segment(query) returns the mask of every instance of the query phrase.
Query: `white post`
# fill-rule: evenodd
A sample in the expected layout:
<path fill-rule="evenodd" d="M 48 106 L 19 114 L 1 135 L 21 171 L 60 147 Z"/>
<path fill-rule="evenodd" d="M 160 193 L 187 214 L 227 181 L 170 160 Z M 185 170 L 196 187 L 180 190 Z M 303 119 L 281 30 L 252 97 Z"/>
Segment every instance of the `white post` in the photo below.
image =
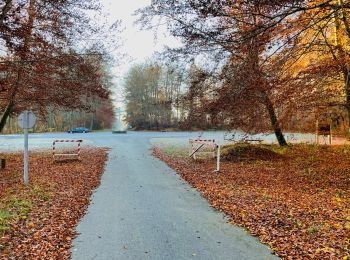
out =
<path fill-rule="evenodd" d="M 319 143 L 319 133 L 318 129 L 319 125 L 318 119 L 316 120 L 316 124 L 315 139 L 316 145 L 320 144 Z"/>
<path fill-rule="evenodd" d="M 218 144 L 217 147 L 217 167 L 216 172 L 219 172 L 220 170 L 220 144 Z"/>
<path fill-rule="evenodd" d="M 33 127 L 35 124 L 36 119 L 34 114 L 30 111 L 25 111 L 21 113 L 18 118 L 18 124 L 24 131 L 24 171 L 23 169 L 24 175 L 24 184 L 27 185 L 28 185 L 28 132 L 29 128 Z"/>
<path fill-rule="evenodd" d="M 27 185 L 28 185 L 28 133 L 29 117 L 29 113 L 27 110 L 24 115 L 24 152 L 24 184 Z"/>

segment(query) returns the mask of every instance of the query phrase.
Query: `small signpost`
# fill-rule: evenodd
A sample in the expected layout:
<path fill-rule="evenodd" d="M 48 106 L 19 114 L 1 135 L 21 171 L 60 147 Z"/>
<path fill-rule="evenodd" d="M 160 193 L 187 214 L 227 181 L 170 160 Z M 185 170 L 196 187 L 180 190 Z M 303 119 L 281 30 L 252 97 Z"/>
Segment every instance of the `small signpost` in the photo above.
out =
<path fill-rule="evenodd" d="M 32 111 L 28 111 L 26 110 L 19 115 L 18 120 L 18 124 L 23 130 L 24 128 L 24 184 L 28 186 L 28 130 L 34 126 L 36 121 L 36 117 Z"/>

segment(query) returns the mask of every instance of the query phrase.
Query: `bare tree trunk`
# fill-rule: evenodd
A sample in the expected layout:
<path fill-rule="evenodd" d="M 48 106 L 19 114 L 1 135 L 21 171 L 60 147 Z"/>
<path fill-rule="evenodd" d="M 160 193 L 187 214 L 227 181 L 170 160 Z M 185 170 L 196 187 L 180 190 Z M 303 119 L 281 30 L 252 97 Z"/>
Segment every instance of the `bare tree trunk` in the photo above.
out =
<path fill-rule="evenodd" d="M 344 81 L 346 96 L 346 108 L 348 116 L 348 127 L 350 132 L 350 77 L 349 70 L 345 70 L 347 71 L 343 72 L 344 77 Z"/>
<path fill-rule="evenodd" d="M 270 118 L 272 129 L 273 127 L 274 132 L 279 144 L 281 147 L 286 146 L 288 145 L 285 139 L 282 131 L 279 125 L 275 111 L 274 107 L 270 99 L 266 96 L 265 99 L 265 105 L 267 110 Z"/>
<path fill-rule="evenodd" d="M 3 114 L 2 115 L 0 122 L 0 132 L 2 132 L 6 124 L 8 118 L 14 107 L 14 102 L 15 101 L 11 100 L 10 101 L 6 107 L 6 108 Z"/>
<path fill-rule="evenodd" d="M 95 117 L 94 111 L 91 115 L 90 127 L 90 131 L 94 130 L 93 129 L 94 121 L 94 115 Z"/>

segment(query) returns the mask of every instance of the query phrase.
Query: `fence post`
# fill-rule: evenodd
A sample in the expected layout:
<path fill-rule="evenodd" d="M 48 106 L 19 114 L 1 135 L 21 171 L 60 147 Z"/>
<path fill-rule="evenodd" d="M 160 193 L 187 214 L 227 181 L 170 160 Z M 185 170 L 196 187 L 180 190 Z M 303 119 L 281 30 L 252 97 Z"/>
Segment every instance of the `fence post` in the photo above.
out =
<path fill-rule="evenodd" d="M 81 147 L 80 143 L 81 144 L 80 140 L 78 143 L 78 151 L 77 149 L 78 157 L 79 161 L 80 159 L 80 155 Z"/>
<path fill-rule="evenodd" d="M 5 169 L 6 165 L 6 159 L 1 159 L 1 169 Z"/>
<path fill-rule="evenodd" d="M 315 139 L 316 145 L 320 144 L 319 143 L 319 128 L 318 130 L 319 126 L 319 123 L 317 118 L 316 123 Z"/>
<path fill-rule="evenodd" d="M 219 172 L 220 170 L 220 155 L 221 157 L 220 152 L 220 144 L 218 144 L 217 147 L 217 165 L 216 172 Z"/>
<path fill-rule="evenodd" d="M 53 141 L 53 146 L 52 147 L 53 151 L 52 154 L 54 160 L 55 157 L 55 145 L 56 141 Z"/>

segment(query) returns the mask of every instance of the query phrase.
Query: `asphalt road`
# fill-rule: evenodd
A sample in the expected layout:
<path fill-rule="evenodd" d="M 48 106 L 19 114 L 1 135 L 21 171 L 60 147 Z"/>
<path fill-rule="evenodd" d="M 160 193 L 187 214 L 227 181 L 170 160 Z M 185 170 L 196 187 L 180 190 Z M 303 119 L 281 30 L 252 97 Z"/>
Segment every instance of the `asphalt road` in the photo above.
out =
<path fill-rule="evenodd" d="M 220 213 L 211 208 L 207 201 L 200 196 L 199 192 L 192 188 L 179 177 L 173 170 L 151 155 L 151 143 L 168 143 L 172 145 L 182 145 L 188 142 L 188 138 L 198 137 L 198 133 L 140 133 L 130 132 L 126 134 L 99 133 L 79 134 L 32 134 L 29 141 L 30 149 L 50 149 L 53 139 L 84 139 L 83 145 L 93 145 L 111 148 L 105 172 L 102 178 L 101 186 L 95 191 L 87 213 L 82 219 L 76 230 L 81 234 L 73 242 L 72 256 L 73 260 L 80 260 L 99 259 L 103 260 L 126 259 L 178 260 L 183 259 L 273 259 L 270 250 L 256 239 L 247 234 L 244 230 L 227 223 L 225 217 Z M 0 152 L 20 150 L 23 145 L 23 137 L 19 135 L 0 136 Z M 202 136 L 207 139 L 212 138 L 223 140 L 223 132 L 210 132 Z"/>
<path fill-rule="evenodd" d="M 82 220 L 77 229 L 80 234 L 74 241 L 73 254 L 73 259 L 81 260 L 92 259 L 193 259 L 269 259 L 273 258 L 268 248 L 249 235 L 243 230 L 227 223 L 223 215 L 212 209 L 204 198 L 186 183 L 171 169 L 162 162 L 152 157 L 150 150 L 150 138 L 160 136 L 167 137 L 173 134 L 139 133 L 129 133 L 125 135 L 107 135 L 95 140 L 97 145 L 112 147 L 101 185 L 93 196 L 91 204 L 86 215 Z M 182 134 L 175 134 L 178 138 Z"/>
<path fill-rule="evenodd" d="M 29 142 L 29 146 L 31 150 L 46 149 L 51 149 L 52 141 L 56 139 L 84 139 L 83 145 L 98 145 L 110 147 L 114 147 L 115 143 L 109 143 L 112 133 L 103 132 L 98 133 L 79 134 L 57 133 L 42 133 L 30 134 Z M 188 138 L 196 138 L 200 135 L 202 139 L 214 139 L 218 141 L 222 144 L 225 143 L 224 136 L 225 132 L 218 131 L 216 132 L 169 132 L 165 133 L 155 132 L 129 132 L 128 136 L 141 136 L 156 142 L 157 143 L 166 143 L 172 145 L 188 145 Z M 23 149 L 23 135 L 0 135 L 0 152 L 4 152 L 8 151 L 10 152 Z M 307 142 L 312 143 L 314 140 L 314 134 L 294 134 L 284 133 L 288 142 Z M 257 134 L 259 135 L 250 136 L 249 139 L 263 139 L 265 143 L 276 143 L 276 137 L 272 134 Z M 242 135 L 238 133 L 235 137 L 239 139 Z"/>

